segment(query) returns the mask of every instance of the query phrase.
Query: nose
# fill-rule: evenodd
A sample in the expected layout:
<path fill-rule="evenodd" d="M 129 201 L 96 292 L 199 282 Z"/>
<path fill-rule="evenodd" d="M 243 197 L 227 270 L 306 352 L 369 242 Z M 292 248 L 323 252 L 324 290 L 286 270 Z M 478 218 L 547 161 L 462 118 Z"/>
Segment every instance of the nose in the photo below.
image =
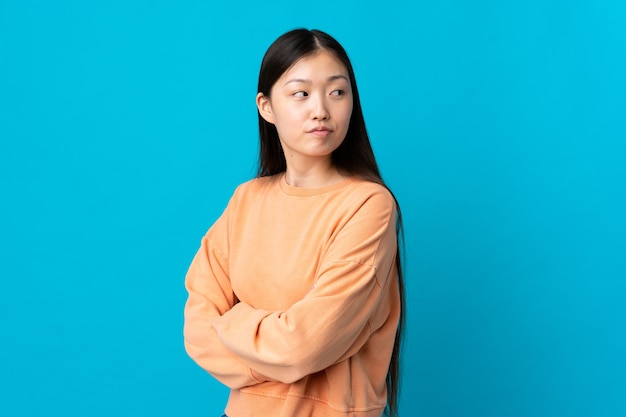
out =
<path fill-rule="evenodd" d="M 311 100 L 312 104 L 312 114 L 313 120 L 326 120 L 330 117 L 327 105 L 323 97 L 318 97 L 317 99 Z"/>

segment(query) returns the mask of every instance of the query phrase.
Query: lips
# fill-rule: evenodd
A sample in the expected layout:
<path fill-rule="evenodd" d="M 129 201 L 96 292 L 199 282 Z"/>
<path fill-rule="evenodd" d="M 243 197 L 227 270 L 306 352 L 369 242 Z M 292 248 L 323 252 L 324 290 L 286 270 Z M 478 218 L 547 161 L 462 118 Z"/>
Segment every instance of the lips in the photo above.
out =
<path fill-rule="evenodd" d="M 329 128 L 325 127 L 321 126 L 323 127 L 317 127 L 309 131 L 308 133 L 314 136 L 321 138 L 325 138 L 330 135 L 333 131 Z"/>
<path fill-rule="evenodd" d="M 333 131 L 329 128 L 324 126 L 319 126 L 308 131 L 308 133 L 314 133 L 318 132 L 319 133 L 327 132 L 331 132 Z"/>

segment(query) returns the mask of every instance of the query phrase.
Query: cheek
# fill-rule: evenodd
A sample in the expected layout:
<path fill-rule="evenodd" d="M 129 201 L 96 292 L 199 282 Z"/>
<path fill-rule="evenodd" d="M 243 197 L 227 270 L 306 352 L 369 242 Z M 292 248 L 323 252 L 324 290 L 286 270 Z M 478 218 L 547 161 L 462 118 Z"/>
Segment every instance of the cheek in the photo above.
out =
<path fill-rule="evenodd" d="M 351 119 L 353 108 L 351 104 L 350 106 L 347 106 L 343 113 L 343 118 L 345 122 L 346 127 L 345 125 L 346 131 L 348 128 L 348 126 Z"/>
<path fill-rule="evenodd" d="M 291 106 L 284 106 L 274 113 L 277 124 L 283 125 L 283 127 L 288 128 L 301 117 L 296 109 Z"/>

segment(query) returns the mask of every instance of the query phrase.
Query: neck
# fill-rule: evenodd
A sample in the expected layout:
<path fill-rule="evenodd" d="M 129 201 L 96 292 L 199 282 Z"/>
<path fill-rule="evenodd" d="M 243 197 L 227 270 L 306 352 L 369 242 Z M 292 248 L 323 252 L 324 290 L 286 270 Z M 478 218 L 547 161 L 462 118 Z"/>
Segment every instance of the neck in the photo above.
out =
<path fill-rule="evenodd" d="M 303 166 L 287 162 L 287 166 L 285 174 L 285 180 L 287 184 L 294 187 L 309 188 L 319 188 L 332 185 L 340 181 L 344 178 L 338 170 L 332 163 L 330 158 L 314 164 Z"/>

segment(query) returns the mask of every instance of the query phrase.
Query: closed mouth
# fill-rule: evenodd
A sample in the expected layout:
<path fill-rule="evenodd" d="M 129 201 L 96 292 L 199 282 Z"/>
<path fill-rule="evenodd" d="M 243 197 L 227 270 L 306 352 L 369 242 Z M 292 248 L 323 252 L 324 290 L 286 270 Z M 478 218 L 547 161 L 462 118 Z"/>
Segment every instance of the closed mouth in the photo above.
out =
<path fill-rule="evenodd" d="M 332 130 L 328 128 L 324 127 L 317 127 L 319 128 L 315 128 L 309 131 L 309 133 L 318 132 L 331 132 Z"/>

